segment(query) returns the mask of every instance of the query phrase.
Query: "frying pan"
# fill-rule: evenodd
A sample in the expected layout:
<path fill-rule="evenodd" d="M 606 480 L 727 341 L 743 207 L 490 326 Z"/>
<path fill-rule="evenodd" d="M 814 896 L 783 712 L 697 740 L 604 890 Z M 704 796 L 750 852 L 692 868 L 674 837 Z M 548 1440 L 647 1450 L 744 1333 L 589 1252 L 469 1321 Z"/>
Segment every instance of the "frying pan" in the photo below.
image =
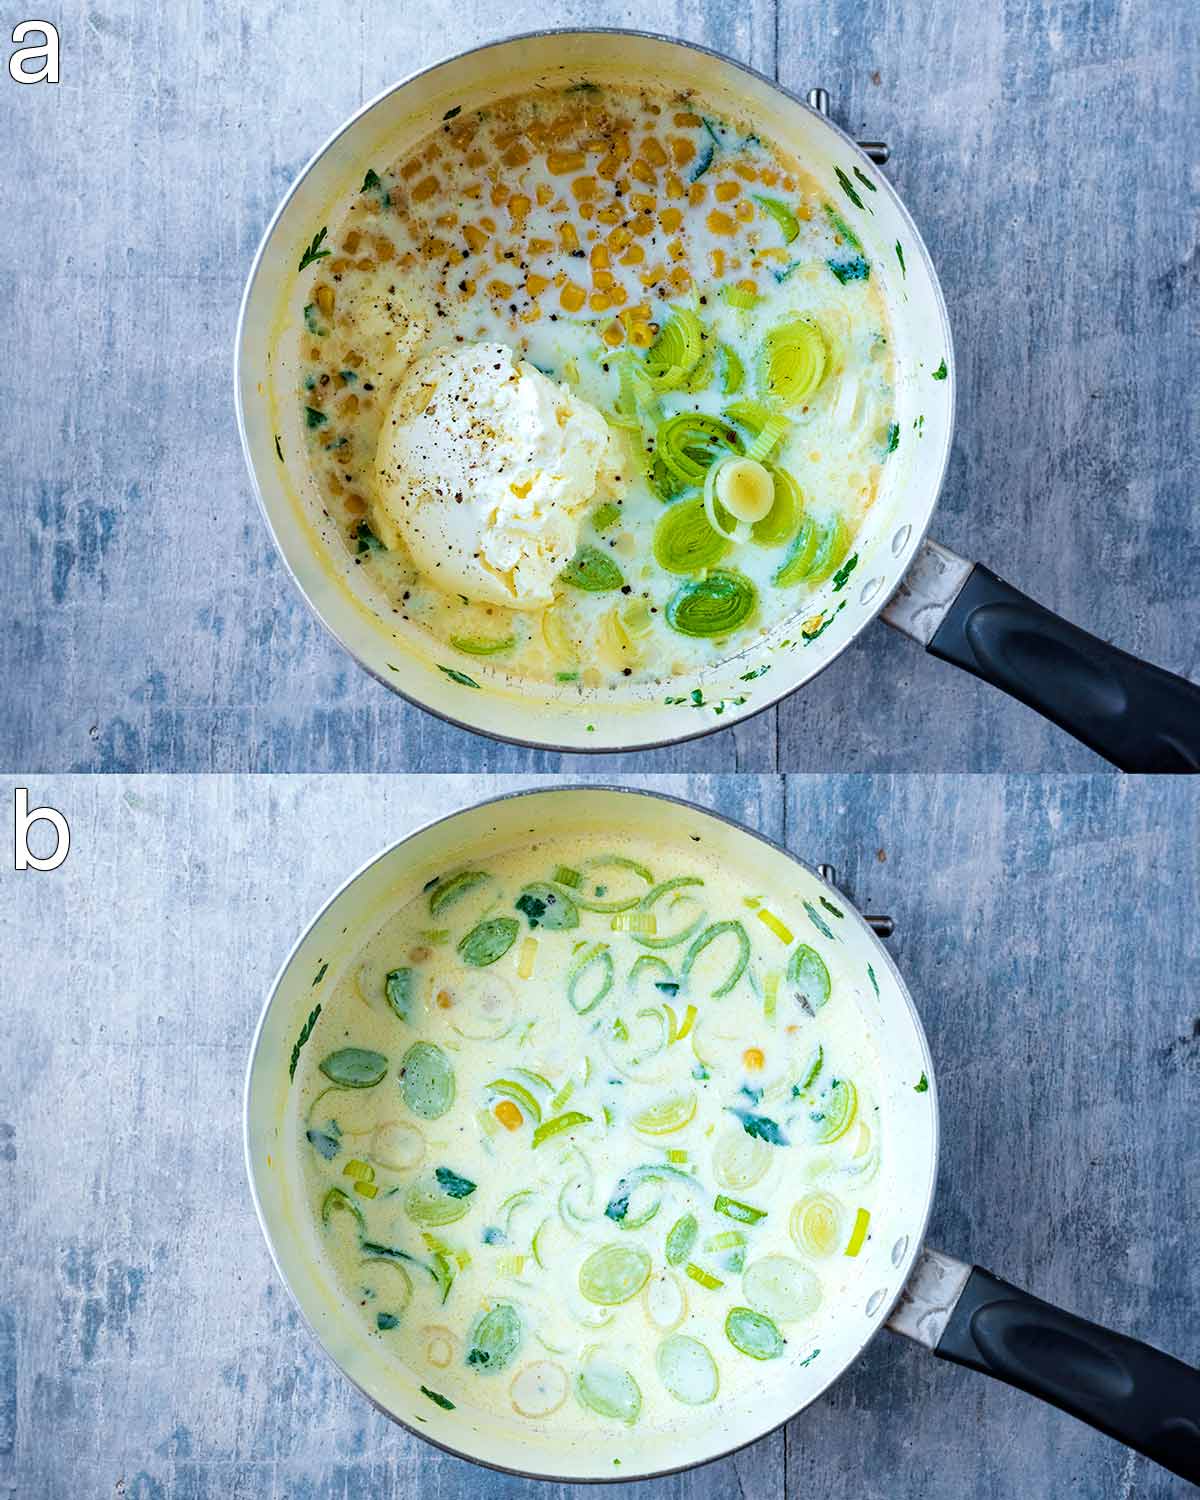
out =
<path fill-rule="evenodd" d="M 1056 616 L 979 564 L 971 563 L 925 537 L 945 473 L 954 427 L 955 361 L 946 308 L 928 252 L 897 193 L 865 152 L 816 109 L 739 63 L 692 44 L 631 30 L 574 30 L 525 34 L 479 47 L 414 74 L 371 100 L 330 138 L 301 172 L 270 222 L 249 273 L 236 333 L 234 384 L 240 435 L 259 505 L 285 564 L 315 615 L 367 670 L 409 700 L 462 727 L 520 744 L 570 751 L 624 751 L 679 742 L 738 722 L 798 690 L 839 655 L 879 616 L 935 654 L 1010 692 L 1126 771 L 1200 769 L 1200 687 L 1132 657 Z M 493 663 L 462 660 L 398 618 L 340 540 L 306 466 L 296 357 L 308 280 L 295 274 L 303 251 L 319 227 L 336 224 L 375 158 L 392 159 L 454 111 L 527 89 L 560 88 L 581 78 L 695 88 L 717 111 L 748 119 L 803 160 L 859 236 L 891 309 L 899 447 L 887 459 L 881 492 L 856 541 L 856 565 L 848 580 L 836 575 L 763 639 L 692 678 L 585 690 L 578 684 L 524 684 Z"/>
<path fill-rule="evenodd" d="M 981 1269 L 922 1246 L 935 1186 L 939 1128 L 935 1072 L 917 1011 L 901 976 L 866 920 L 837 892 L 836 905 L 846 913 L 834 940 L 845 947 L 842 972 L 862 975 L 841 1000 L 856 1006 L 888 1065 L 879 1090 L 884 1132 L 879 1192 L 854 1305 L 846 1300 L 820 1328 L 820 1356 L 749 1394 L 714 1407 L 710 1421 L 688 1435 L 686 1459 L 670 1435 L 621 1431 L 622 1465 L 615 1477 L 608 1443 L 575 1441 L 554 1428 L 534 1433 L 463 1403 L 446 1412 L 421 1395 L 419 1375 L 385 1358 L 355 1317 L 348 1317 L 324 1272 L 291 1141 L 299 1136 L 288 1061 L 308 1019 L 370 934 L 439 872 L 468 859 L 473 863 L 539 835 L 627 829 L 669 847 L 697 848 L 760 887 L 816 902 L 836 891 L 790 851 L 737 824 L 684 801 L 649 793 L 590 785 L 527 791 L 476 805 L 424 826 L 371 860 L 332 896 L 294 946 L 270 990 L 252 1045 L 244 1101 L 245 1155 L 253 1199 L 276 1268 L 319 1345 L 379 1409 L 413 1432 L 462 1457 L 511 1472 L 565 1482 L 660 1475 L 720 1457 L 764 1435 L 821 1397 L 884 1327 L 918 1342 L 937 1355 L 995 1376 L 1064 1409 L 1193 1481 L 1200 1482 L 1200 1373 L 1163 1352 L 1057 1309 Z M 912 1082 L 924 1072 L 929 1088 L 917 1093 Z"/>

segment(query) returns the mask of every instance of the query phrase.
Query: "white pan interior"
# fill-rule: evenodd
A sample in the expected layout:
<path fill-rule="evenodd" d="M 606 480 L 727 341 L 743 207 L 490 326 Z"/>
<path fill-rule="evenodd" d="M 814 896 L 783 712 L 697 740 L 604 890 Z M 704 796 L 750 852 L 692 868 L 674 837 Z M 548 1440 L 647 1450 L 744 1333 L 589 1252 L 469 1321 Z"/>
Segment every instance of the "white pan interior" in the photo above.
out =
<path fill-rule="evenodd" d="M 518 742 L 563 749 L 616 750 L 680 740 L 732 723 L 774 702 L 812 677 L 852 640 L 893 593 L 926 530 L 942 480 L 953 426 L 953 358 L 943 302 L 931 264 L 915 227 L 882 173 L 838 129 L 766 80 L 718 56 L 680 43 L 628 32 L 557 32 L 496 43 L 435 66 L 374 100 L 330 140 L 297 181 L 267 231 L 247 287 L 237 343 L 235 383 L 244 447 L 263 510 L 285 562 L 311 607 L 346 649 L 379 679 L 427 709 L 464 726 Z M 438 643 L 379 602 L 323 512 L 316 485 L 300 465 L 287 466 L 276 457 L 276 435 L 285 454 L 305 451 L 294 357 L 304 298 L 295 273 L 301 254 L 319 226 L 336 222 L 361 184 L 365 166 L 383 152 L 392 157 L 427 133 L 454 106 L 476 106 L 527 88 L 563 86 L 583 77 L 602 82 L 647 80 L 697 90 L 719 110 L 747 119 L 803 160 L 860 237 L 874 275 L 883 281 L 892 323 L 900 446 L 887 462 L 881 493 L 857 541 L 858 566 L 840 594 L 832 581 L 803 599 L 797 615 L 742 653 L 685 682 L 599 688 L 581 701 L 576 684 L 510 686 L 484 661 L 471 670 L 481 690 L 461 686 L 438 669 Z M 825 609 L 838 610 L 832 624 L 811 642 L 803 639 L 799 624 Z M 857 209 L 836 180 L 841 168 L 864 204 Z M 948 378 L 932 378 L 944 359 Z M 772 670 L 745 680 L 766 663 Z"/>
<path fill-rule="evenodd" d="M 416 1432 L 463 1456 L 526 1474 L 570 1480 L 637 1478 L 707 1461 L 760 1436 L 818 1397 L 839 1376 L 888 1316 L 920 1248 L 936 1175 L 937 1107 L 931 1060 L 911 999 L 883 947 L 846 901 L 788 853 L 733 824 L 685 803 L 625 790 L 569 787 L 523 794 L 474 807 L 428 826 L 383 853 L 344 885 L 299 941 L 279 975 L 259 1025 L 246 1082 L 246 1154 L 252 1189 L 275 1264 L 315 1337 L 346 1375 L 383 1410 Z M 464 1405 L 444 1412 L 420 1394 L 420 1378 L 393 1360 L 387 1363 L 359 1325 L 339 1311 L 339 1294 L 321 1268 L 310 1218 L 284 1144 L 289 1128 L 289 1058 L 304 1021 L 387 912 L 412 898 L 429 879 L 470 852 L 473 859 L 519 844 L 549 825 L 558 833 L 626 827 L 669 845 L 699 839 L 724 866 L 745 870 L 750 884 L 812 900 L 830 896 L 846 915 L 836 926 L 845 981 L 890 1070 L 880 1081 L 884 1139 L 878 1205 L 863 1255 L 860 1303 L 842 1307 L 822 1332 L 819 1357 L 741 1403 L 720 1404 L 685 1452 L 675 1437 L 621 1431 L 621 1468 L 614 1473 L 610 1444 L 582 1444 L 552 1433 L 539 1435 Z M 924 1072 L 931 1082 L 928 1091 L 916 1094 L 911 1081 Z"/>

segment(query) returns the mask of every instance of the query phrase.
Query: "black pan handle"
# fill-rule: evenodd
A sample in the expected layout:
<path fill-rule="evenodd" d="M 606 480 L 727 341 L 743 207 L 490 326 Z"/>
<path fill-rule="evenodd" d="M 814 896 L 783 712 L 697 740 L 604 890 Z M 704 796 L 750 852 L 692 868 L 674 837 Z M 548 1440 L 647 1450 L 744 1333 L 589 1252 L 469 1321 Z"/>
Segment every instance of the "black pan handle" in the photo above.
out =
<path fill-rule="evenodd" d="M 931 654 L 957 665 L 1024 702 L 1125 772 L 1200 772 L 1200 686 L 1132 656 L 1053 614 L 980 564 L 975 565 L 926 646 Z"/>
<path fill-rule="evenodd" d="M 973 1267 L 933 1353 L 994 1377 L 1039 1397 L 1086 1422 L 1195 1484 L 1200 1484 L 1200 1371 L 1161 1351 L 1059 1309 L 1007 1283 L 978 1267 Z"/>

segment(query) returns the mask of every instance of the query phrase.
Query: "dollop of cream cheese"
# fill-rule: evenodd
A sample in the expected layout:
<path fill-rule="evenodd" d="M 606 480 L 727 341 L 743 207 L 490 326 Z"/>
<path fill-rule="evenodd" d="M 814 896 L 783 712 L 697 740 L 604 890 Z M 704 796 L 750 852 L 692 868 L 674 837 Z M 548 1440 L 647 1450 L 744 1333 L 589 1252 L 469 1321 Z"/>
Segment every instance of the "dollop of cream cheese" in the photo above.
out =
<path fill-rule="evenodd" d="M 552 380 L 501 343 L 482 342 L 443 349 L 413 361 L 402 376 L 385 420 L 377 452 L 372 522 L 378 536 L 390 549 L 403 542 L 420 574 L 446 592 L 514 609 L 538 609 L 553 603 L 555 578 L 576 551 L 585 511 L 597 497 L 621 491 L 624 454 L 600 412 L 567 387 Z"/>

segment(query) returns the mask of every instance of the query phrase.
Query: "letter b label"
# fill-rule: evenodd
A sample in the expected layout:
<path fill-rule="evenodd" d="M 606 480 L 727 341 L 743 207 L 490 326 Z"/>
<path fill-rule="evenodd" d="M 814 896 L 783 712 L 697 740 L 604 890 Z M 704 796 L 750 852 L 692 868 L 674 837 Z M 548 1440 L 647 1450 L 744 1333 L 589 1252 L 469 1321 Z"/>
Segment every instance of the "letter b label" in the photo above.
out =
<path fill-rule="evenodd" d="M 15 790 L 15 820 L 14 839 L 15 867 L 17 871 L 32 869 L 40 871 L 51 871 L 64 864 L 70 849 L 70 831 L 65 817 L 58 810 L 43 806 L 29 810 L 27 788 L 18 786 Z M 28 839 L 30 828 L 40 820 L 51 824 L 55 830 L 56 842 L 53 852 L 45 857 L 36 856 L 29 849 Z"/>

